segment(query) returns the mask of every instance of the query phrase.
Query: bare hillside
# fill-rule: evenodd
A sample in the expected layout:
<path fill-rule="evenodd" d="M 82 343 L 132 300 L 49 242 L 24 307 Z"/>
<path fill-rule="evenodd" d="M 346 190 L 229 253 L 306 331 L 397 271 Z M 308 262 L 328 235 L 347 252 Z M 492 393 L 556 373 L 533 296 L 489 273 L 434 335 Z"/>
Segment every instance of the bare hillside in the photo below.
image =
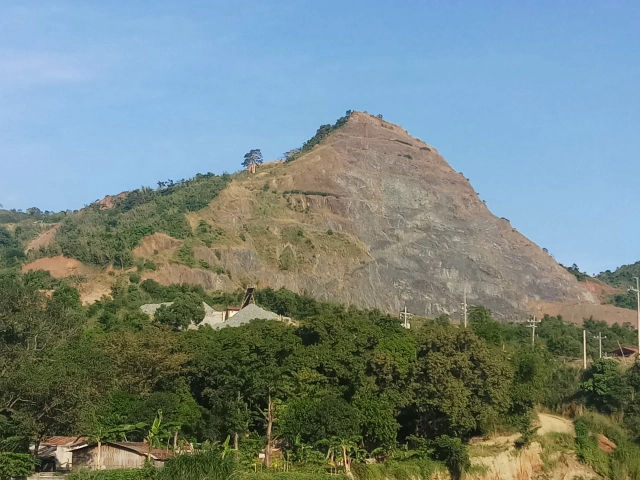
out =
<path fill-rule="evenodd" d="M 486 207 L 463 175 L 454 171 L 434 148 L 411 136 L 402 128 L 367 114 L 355 112 L 347 123 L 306 154 L 291 162 L 266 164 L 254 176 L 246 173 L 237 178 L 205 209 L 188 216 L 193 229 L 205 224 L 217 232 L 214 243 L 197 250 L 197 257 L 220 265 L 237 282 L 277 288 L 282 286 L 323 299 L 395 311 L 406 304 L 414 313 L 430 315 L 458 312 L 465 287 L 470 303 L 487 306 L 506 319 L 523 312 L 534 302 L 594 302 L 595 296 L 589 292 L 539 247 L 515 230 L 506 219 L 497 218 Z"/>

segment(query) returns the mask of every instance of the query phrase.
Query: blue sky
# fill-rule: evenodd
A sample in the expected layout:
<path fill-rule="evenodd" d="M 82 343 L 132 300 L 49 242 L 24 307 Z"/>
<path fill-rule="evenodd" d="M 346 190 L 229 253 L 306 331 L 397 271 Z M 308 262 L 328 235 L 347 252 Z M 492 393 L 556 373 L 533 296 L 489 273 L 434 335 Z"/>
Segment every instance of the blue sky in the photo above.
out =
<path fill-rule="evenodd" d="M 0 203 L 6 208 L 77 209 L 107 194 L 156 183 L 160 179 L 189 177 L 198 172 L 236 171 L 247 150 L 260 147 L 266 159 L 273 159 L 312 136 L 319 124 L 332 122 L 349 108 L 378 113 L 436 147 L 456 170 L 462 171 L 496 215 L 509 218 L 514 226 L 567 265 L 574 262 L 591 273 L 640 260 L 639 182 L 640 170 L 640 3 L 617 1 L 331 1 L 111 1 L 3 0 L 0 4 Z"/>

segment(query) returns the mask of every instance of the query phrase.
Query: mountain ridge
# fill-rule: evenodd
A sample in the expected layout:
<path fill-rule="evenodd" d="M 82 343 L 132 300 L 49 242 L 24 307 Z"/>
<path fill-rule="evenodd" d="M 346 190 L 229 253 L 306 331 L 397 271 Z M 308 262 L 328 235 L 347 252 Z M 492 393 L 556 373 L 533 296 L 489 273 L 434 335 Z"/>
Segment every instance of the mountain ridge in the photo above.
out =
<path fill-rule="evenodd" d="M 416 313 L 427 315 L 457 312 L 464 293 L 464 286 L 454 282 L 468 283 L 470 301 L 480 303 L 506 315 L 528 310 L 529 303 L 545 299 L 553 301 L 595 301 L 593 296 L 539 247 L 511 227 L 507 219 L 499 219 L 492 214 L 463 175 L 453 170 L 433 147 L 410 135 L 403 128 L 367 114 L 354 112 L 343 127 L 334 131 L 310 151 L 291 162 L 264 164 L 256 175 L 241 174 L 204 209 L 187 215 L 192 230 L 203 222 L 213 226 L 229 225 L 227 236 L 249 238 L 250 247 L 245 248 L 247 240 L 219 242 L 220 265 L 242 281 L 260 286 L 283 287 L 308 293 L 324 300 L 333 300 L 395 312 L 406 303 Z M 314 258 L 305 258 L 291 241 L 282 237 L 293 217 L 314 245 L 325 231 L 341 235 L 341 248 L 352 248 L 351 255 L 341 257 L 320 252 Z M 504 269 L 514 270 L 499 259 L 505 255 L 519 264 L 533 280 L 534 293 L 529 297 L 518 298 L 526 288 L 500 284 Z M 469 222 L 473 224 L 472 233 L 501 252 L 500 256 L 480 252 L 464 240 Z M 290 250 L 296 259 L 295 274 L 277 262 Z M 426 269 L 438 279 L 419 278 Z M 544 272 L 531 272 L 531 263 Z M 461 257 L 463 265 L 456 265 L 456 256 Z M 264 246 L 261 236 L 271 238 Z"/>
<path fill-rule="evenodd" d="M 102 265 L 114 264 L 123 268 L 148 261 L 158 268 L 144 270 L 141 276 L 163 282 L 192 281 L 208 288 L 230 289 L 253 283 L 260 287 L 284 287 L 319 298 L 395 312 L 405 305 L 419 315 L 458 314 L 465 289 L 470 303 L 486 305 L 504 319 L 525 315 L 536 302 L 593 302 L 597 299 L 551 257 L 507 222 L 491 213 L 466 178 L 443 159 L 435 148 L 414 137 L 403 128 L 366 113 L 349 111 L 346 120 L 326 129 L 312 147 L 291 161 L 264 163 L 253 175 L 245 171 L 217 182 L 215 188 L 206 186 L 209 178 L 186 181 L 192 193 L 179 193 L 186 207 L 176 207 L 173 198 L 180 191 L 136 191 L 94 204 L 69 219 L 63 219 L 50 246 L 50 254 L 65 253 L 74 242 L 87 242 L 80 233 L 64 244 L 65 229 L 72 223 L 102 215 L 114 227 L 106 226 L 102 235 L 115 245 L 122 239 L 109 232 L 122 227 L 128 236 L 130 259 L 119 253 L 103 256 Z M 136 255 L 132 249 L 154 242 L 156 233 L 164 232 L 176 240 Z M 141 199 L 159 198 L 157 208 L 148 207 Z M 149 215 L 156 215 L 158 224 L 143 226 Z"/>

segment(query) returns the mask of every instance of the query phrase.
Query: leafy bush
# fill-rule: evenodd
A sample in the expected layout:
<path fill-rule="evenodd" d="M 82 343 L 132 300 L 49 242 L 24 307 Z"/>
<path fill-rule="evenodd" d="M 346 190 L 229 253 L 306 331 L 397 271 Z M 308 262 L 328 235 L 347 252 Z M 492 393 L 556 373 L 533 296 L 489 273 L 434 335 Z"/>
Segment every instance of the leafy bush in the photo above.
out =
<path fill-rule="evenodd" d="M 14 234 L 1 225 L 0 228 L 0 267 L 10 267 L 16 264 L 25 257 L 22 246 L 19 240 L 15 238 Z"/>
<path fill-rule="evenodd" d="M 28 285 L 38 289 L 43 289 L 47 290 L 51 289 L 56 288 L 61 285 L 61 281 L 52 277 L 49 271 L 43 270 L 35 270 L 24 273 L 24 282 Z"/>
<path fill-rule="evenodd" d="M 286 246 L 280 255 L 279 260 L 279 266 L 280 270 L 290 270 L 294 268 L 296 264 L 296 257 L 294 252 L 290 246 Z"/>
<path fill-rule="evenodd" d="M 418 479 L 429 480 L 438 469 L 439 464 L 435 461 L 425 457 L 421 458 L 412 458 L 408 460 L 392 461 L 376 464 L 355 463 L 351 466 L 356 480 L 409 480 Z"/>
<path fill-rule="evenodd" d="M 640 447 L 629 440 L 625 431 L 608 417 L 589 411 L 575 422 L 576 440 L 576 453 L 579 459 L 590 465 L 597 472 L 606 477 L 614 479 L 640 478 Z M 617 445 L 613 453 L 606 453 L 599 448 L 596 434 L 603 434 Z"/>
<path fill-rule="evenodd" d="M 157 480 L 158 470 L 151 466 L 147 466 L 142 469 L 116 469 L 114 470 L 84 471 L 75 472 L 67 476 L 67 480 Z"/>
<path fill-rule="evenodd" d="M 218 451 L 209 451 L 193 455 L 179 455 L 174 458 L 167 461 L 164 467 L 157 475 L 157 480 L 225 480 L 231 477 L 234 472 L 235 464 L 233 457 L 229 455 L 222 457 Z"/>
<path fill-rule="evenodd" d="M 176 254 L 176 259 L 181 263 L 188 266 L 193 267 L 195 264 L 194 250 L 191 247 L 186 245 L 182 245 L 178 250 Z"/>
<path fill-rule="evenodd" d="M 33 472 L 35 467 L 39 461 L 29 454 L 25 454 L 5 452 L 0 452 L 0 480 L 9 480 L 21 478 L 29 476 Z"/>
<path fill-rule="evenodd" d="M 630 390 L 618 368 L 617 362 L 607 359 L 600 359 L 593 363 L 585 373 L 581 389 L 585 392 L 587 405 L 597 408 L 599 412 L 612 413 L 622 410 L 629 395 Z"/>
<path fill-rule="evenodd" d="M 442 461 L 447 467 L 454 478 L 459 479 L 462 475 L 471 465 L 466 444 L 463 443 L 461 439 L 450 437 L 446 435 L 442 435 L 433 441 L 433 454 L 436 459 Z"/>
<path fill-rule="evenodd" d="M 290 471 L 239 471 L 234 474 L 234 479 L 241 480 L 317 480 L 321 479 L 334 480 L 347 480 L 346 476 L 341 474 L 337 475 L 324 472 Z"/>
<path fill-rule="evenodd" d="M 295 190 L 287 190 L 283 192 L 283 195 L 293 194 L 297 194 L 306 195 L 312 196 L 312 195 L 325 197 L 330 195 L 330 194 L 326 192 L 316 191 L 306 191 L 294 189 Z"/>

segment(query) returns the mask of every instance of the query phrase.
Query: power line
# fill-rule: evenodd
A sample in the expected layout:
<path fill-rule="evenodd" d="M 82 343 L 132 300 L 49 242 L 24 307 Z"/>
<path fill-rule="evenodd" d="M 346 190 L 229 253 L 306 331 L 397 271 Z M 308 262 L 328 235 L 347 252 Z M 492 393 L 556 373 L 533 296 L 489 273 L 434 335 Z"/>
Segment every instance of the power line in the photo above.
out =
<path fill-rule="evenodd" d="M 587 363 L 586 344 L 586 330 L 583 329 L 583 368 L 585 371 L 587 367 Z"/>
<path fill-rule="evenodd" d="M 640 279 L 637 277 L 631 277 L 636 280 L 636 287 L 630 287 L 629 290 L 631 292 L 635 292 L 637 297 L 637 318 L 638 340 L 638 353 L 640 356 Z"/>
<path fill-rule="evenodd" d="M 462 306 L 463 306 L 464 323 L 464 328 L 467 328 L 468 320 L 468 314 L 467 293 L 467 289 L 466 284 L 464 288 L 463 298 L 463 302 Z"/>

